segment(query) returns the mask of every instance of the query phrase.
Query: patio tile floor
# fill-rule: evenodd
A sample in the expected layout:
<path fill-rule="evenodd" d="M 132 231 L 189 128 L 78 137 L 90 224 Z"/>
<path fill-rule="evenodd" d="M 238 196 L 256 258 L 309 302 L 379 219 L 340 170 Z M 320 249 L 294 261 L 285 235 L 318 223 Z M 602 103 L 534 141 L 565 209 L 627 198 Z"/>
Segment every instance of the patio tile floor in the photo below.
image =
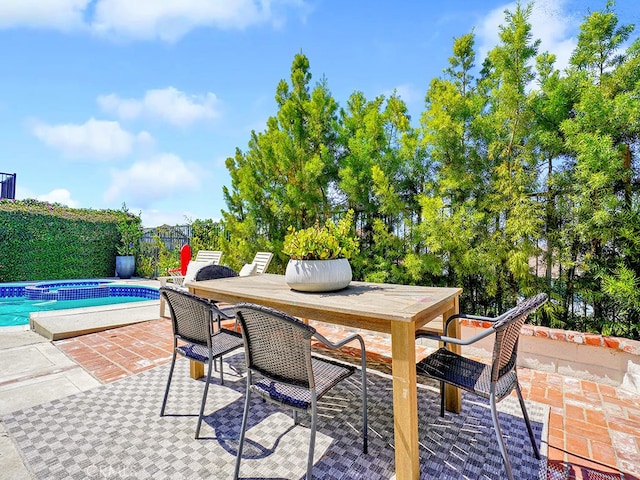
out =
<path fill-rule="evenodd" d="M 550 406 L 548 437 L 548 456 L 551 469 L 549 480 L 567 478 L 573 480 L 640 480 L 640 397 L 611 386 L 561 375 L 521 368 L 519 372 L 523 395 L 527 398 Z M 53 342 L 57 347 L 103 383 L 112 382 L 168 362 L 171 357 L 171 325 L 168 319 L 160 319 Z M 365 340 L 369 364 L 388 370 L 390 363 L 390 341 L 383 334 L 366 333 Z M 345 336 L 334 327 L 313 323 L 326 338 Z M 428 349 L 422 346 L 417 356 L 425 355 Z"/>

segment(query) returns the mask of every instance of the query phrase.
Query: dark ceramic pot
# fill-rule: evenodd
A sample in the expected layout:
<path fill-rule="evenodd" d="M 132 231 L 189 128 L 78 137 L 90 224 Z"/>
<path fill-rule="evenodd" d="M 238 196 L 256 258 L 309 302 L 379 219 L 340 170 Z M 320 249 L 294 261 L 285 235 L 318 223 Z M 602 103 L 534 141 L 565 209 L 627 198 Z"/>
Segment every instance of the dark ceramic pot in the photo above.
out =
<path fill-rule="evenodd" d="M 135 267 L 135 258 L 132 254 L 128 256 L 116 256 L 116 268 L 115 275 L 121 279 L 128 279 L 132 277 L 134 273 Z"/>

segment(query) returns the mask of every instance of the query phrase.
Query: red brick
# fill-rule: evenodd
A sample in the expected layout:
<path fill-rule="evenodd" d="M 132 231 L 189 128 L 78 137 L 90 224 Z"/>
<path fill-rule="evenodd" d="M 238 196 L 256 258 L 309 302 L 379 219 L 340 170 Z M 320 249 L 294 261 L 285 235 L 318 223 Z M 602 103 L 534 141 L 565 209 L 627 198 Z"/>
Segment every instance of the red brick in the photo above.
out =
<path fill-rule="evenodd" d="M 606 417 L 602 411 L 591 410 L 587 409 L 585 412 L 586 414 L 586 418 L 588 423 L 596 425 L 601 427 L 608 428 Z"/>
<path fill-rule="evenodd" d="M 586 421 L 585 410 L 583 407 L 570 404 L 565 405 L 566 416 L 567 418 L 577 420 L 582 422 Z"/>
<path fill-rule="evenodd" d="M 616 337 L 611 337 L 603 336 L 603 340 L 604 346 L 608 347 L 606 348 L 616 349 L 616 350 L 620 349 L 620 339 Z"/>
<path fill-rule="evenodd" d="M 615 468 L 617 467 L 617 461 L 615 451 L 611 445 L 602 443 L 601 442 L 593 441 L 591 443 L 591 447 L 592 457 L 594 461 L 607 466 Z"/>
<path fill-rule="evenodd" d="M 566 341 L 566 332 L 563 330 L 556 329 L 552 329 L 551 331 L 550 329 L 550 338 L 555 340 L 562 341 Z"/>
<path fill-rule="evenodd" d="M 545 327 L 536 327 L 535 330 L 535 335 L 536 337 L 545 338 L 549 338 L 549 329 Z"/>
<path fill-rule="evenodd" d="M 585 343 L 588 345 L 597 346 L 601 346 L 602 344 L 602 338 L 600 335 L 592 334 L 585 334 Z"/>
<path fill-rule="evenodd" d="M 565 453 L 563 449 L 553 448 L 554 447 L 549 447 L 548 452 L 548 460 L 551 462 L 563 462 L 565 458 Z"/>
<path fill-rule="evenodd" d="M 567 433 L 566 436 L 566 450 L 568 454 L 572 454 L 581 457 L 581 456 L 588 457 L 589 455 L 589 447 L 588 442 L 583 435 L 578 435 Z"/>
<path fill-rule="evenodd" d="M 571 342 L 572 343 L 583 344 L 585 343 L 584 334 L 578 332 L 568 331 L 567 332 L 567 341 Z"/>

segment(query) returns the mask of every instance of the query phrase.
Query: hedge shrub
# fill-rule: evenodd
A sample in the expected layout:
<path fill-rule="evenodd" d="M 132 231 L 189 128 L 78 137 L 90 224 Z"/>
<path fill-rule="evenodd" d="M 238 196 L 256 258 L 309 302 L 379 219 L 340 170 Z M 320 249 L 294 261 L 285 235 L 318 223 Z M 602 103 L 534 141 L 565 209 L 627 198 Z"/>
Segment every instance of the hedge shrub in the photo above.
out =
<path fill-rule="evenodd" d="M 73 209 L 56 203 L 51 203 L 34 200 L 16 200 L 0 199 L 0 282 L 113 277 L 115 270 L 115 259 L 120 239 L 117 223 L 122 217 L 124 211 L 118 210 Z"/>

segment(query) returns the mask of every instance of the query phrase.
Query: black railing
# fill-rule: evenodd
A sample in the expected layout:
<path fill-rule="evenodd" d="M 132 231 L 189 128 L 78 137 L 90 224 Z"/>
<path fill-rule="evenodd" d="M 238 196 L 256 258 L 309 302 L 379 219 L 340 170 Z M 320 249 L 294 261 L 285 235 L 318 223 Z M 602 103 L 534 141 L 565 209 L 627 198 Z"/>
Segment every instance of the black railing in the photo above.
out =
<path fill-rule="evenodd" d="M 16 175 L 15 173 L 12 174 L 0 172 L 0 198 L 15 199 Z"/>
<path fill-rule="evenodd" d="M 166 226 L 145 229 L 141 242 L 146 243 L 153 243 L 155 238 L 158 237 L 164 243 L 168 250 L 172 251 L 179 250 L 185 244 L 189 244 L 191 239 L 191 225 Z"/>

